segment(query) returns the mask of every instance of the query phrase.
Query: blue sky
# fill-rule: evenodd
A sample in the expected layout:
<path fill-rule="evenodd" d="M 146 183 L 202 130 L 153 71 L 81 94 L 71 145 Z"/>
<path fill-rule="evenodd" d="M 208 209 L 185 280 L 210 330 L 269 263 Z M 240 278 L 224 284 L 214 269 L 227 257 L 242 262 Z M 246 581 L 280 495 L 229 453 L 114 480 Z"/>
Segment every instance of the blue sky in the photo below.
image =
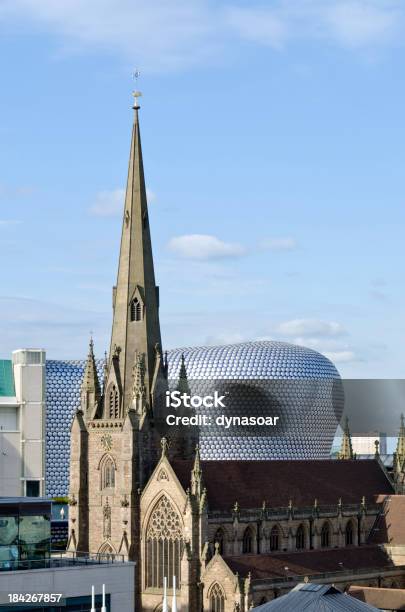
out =
<path fill-rule="evenodd" d="M 0 301 L 0 356 L 22 346 L 43 346 L 52 358 L 81 358 L 86 354 L 89 331 L 93 330 L 98 354 L 107 348 L 111 321 L 111 288 L 116 276 L 123 188 L 126 177 L 131 121 L 131 73 L 139 67 L 142 97 L 141 124 L 157 278 L 161 288 L 161 323 L 165 347 L 272 338 L 302 343 L 329 355 L 345 377 L 402 377 L 405 368 L 404 343 L 405 109 L 404 49 L 405 5 L 401 0 L 285 0 L 241 2 L 112 0 L 0 0 L 0 242 L 2 255 Z"/>

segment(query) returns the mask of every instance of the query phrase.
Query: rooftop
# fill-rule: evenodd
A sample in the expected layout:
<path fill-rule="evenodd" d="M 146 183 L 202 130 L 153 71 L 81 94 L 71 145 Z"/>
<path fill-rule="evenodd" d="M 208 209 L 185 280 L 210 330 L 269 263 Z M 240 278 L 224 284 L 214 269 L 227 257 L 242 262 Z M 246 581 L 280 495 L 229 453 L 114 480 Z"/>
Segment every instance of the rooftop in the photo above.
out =
<path fill-rule="evenodd" d="M 348 591 L 349 595 L 361 601 L 380 609 L 393 610 L 405 610 L 405 590 L 403 589 L 391 588 L 393 589 L 358 586 L 351 586 Z"/>
<path fill-rule="evenodd" d="M 298 585 L 287 594 L 261 606 L 254 608 L 254 610 L 262 612 L 272 611 L 299 612 L 303 611 L 308 612 L 315 611 L 313 612 L 341 611 L 343 610 L 356 612 L 377 611 L 377 609 L 353 598 L 342 592 L 330 585 L 323 585 L 306 583 Z"/>
<path fill-rule="evenodd" d="M 245 554 L 240 556 L 225 557 L 225 561 L 233 572 L 237 572 L 242 576 L 247 576 L 250 571 L 252 579 L 258 580 L 276 578 L 286 578 L 294 576 L 311 576 L 328 573 L 341 573 L 345 571 L 361 572 L 370 569 L 394 567 L 393 563 L 385 551 L 378 546 L 372 545 L 357 547 L 352 547 L 283 553 L 272 552 L 271 554 L 249 555 Z"/>
<path fill-rule="evenodd" d="M 337 505 L 339 499 L 345 504 L 360 504 L 364 495 L 368 504 L 375 503 L 378 495 L 389 495 L 393 493 L 393 489 L 378 461 L 372 459 L 363 461 L 353 460 L 308 460 L 230 461 L 201 461 L 203 479 L 206 486 L 210 510 L 231 510 L 237 500 L 241 509 L 261 508 L 265 501 L 267 508 L 287 507 L 290 499 L 295 508 L 313 506 L 315 498 L 319 505 Z M 185 491 L 189 487 L 192 464 L 188 461 L 173 461 L 172 465 Z"/>
<path fill-rule="evenodd" d="M 405 515 L 405 495 L 391 495 L 384 500 L 384 510 L 373 529 L 369 537 L 370 542 L 377 544 L 388 544 L 392 546 L 405 545 L 405 527 L 403 519 Z"/>

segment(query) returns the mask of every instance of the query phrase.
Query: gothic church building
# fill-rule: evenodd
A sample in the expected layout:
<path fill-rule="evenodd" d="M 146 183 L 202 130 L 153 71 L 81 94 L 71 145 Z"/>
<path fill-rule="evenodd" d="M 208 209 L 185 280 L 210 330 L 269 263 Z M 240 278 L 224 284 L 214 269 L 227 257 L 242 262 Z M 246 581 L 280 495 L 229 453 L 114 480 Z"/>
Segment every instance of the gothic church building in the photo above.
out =
<path fill-rule="evenodd" d="M 110 350 L 105 364 L 104 381 L 99 381 L 91 341 L 81 392 L 81 404 L 76 413 L 71 429 L 69 550 L 121 556 L 136 561 L 136 609 L 150 612 L 161 610 L 164 577 L 168 578 L 170 593 L 173 575 L 177 580 L 178 610 L 185 612 L 243 612 L 288 591 L 294 584 L 293 576 L 313 576 L 332 572 L 336 586 L 354 583 L 404 586 L 404 572 L 381 543 L 373 541 L 373 531 L 389 499 L 396 497 L 395 479 L 387 474 L 378 456 L 368 461 L 357 461 L 351 457 L 327 461 L 201 461 L 198 450 L 179 439 L 160 438 L 156 424 L 161 417 L 160 399 L 167 388 L 167 364 L 163 356 L 159 320 L 159 293 L 155 280 L 139 125 L 139 108 L 136 96 L 119 260 L 117 283 L 113 290 L 113 320 Z M 405 458 L 405 429 L 396 462 L 398 477 L 403 482 Z M 184 385 L 186 373 L 183 362 L 179 385 Z"/>

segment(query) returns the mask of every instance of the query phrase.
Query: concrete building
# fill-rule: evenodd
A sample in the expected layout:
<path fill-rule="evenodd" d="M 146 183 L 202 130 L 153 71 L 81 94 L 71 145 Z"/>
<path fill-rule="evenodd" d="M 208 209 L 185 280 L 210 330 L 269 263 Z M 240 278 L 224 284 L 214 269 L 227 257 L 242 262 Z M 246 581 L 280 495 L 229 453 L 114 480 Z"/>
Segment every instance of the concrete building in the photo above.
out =
<path fill-rule="evenodd" d="M 353 452 L 357 455 L 374 455 L 376 450 L 376 443 L 377 443 L 380 455 L 384 455 L 387 454 L 387 434 L 380 432 L 370 432 L 366 433 L 356 433 L 352 438 Z"/>
<path fill-rule="evenodd" d="M 45 375 L 45 351 L 40 349 L 25 349 L 13 351 L 12 360 L 0 360 L 0 496 L 29 496 L 36 497 L 45 494 L 45 422 L 46 418 L 45 409 L 46 390 Z"/>

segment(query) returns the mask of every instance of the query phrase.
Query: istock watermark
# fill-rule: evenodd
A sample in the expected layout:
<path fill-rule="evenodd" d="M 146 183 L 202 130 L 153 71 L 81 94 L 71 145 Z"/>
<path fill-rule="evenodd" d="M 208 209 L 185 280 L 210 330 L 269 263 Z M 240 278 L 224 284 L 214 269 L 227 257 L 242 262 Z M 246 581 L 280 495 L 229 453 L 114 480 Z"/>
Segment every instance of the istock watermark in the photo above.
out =
<path fill-rule="evenodd" d="M 203 406 L 207 408 L 225 408 L 225 395 L 219 395 L 216 390 L 213 395 L 200 396 L 198 395 L 192 395 L 178 391 L 166 391 L 166 408 L 179 408 L 180 406 L 185 407 L 199 408 Z"/>

